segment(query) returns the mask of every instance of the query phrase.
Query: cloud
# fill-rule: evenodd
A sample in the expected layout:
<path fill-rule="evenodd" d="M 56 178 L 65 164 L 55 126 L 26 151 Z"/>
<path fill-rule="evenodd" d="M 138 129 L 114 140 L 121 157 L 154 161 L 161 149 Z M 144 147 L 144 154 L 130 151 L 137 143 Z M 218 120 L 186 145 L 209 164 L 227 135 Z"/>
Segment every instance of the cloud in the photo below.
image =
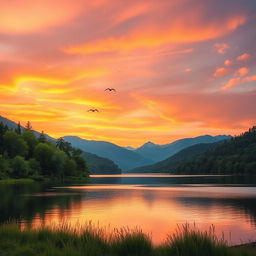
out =
<path fill-rule="evenodd" d="M 239 84 L 241 82 L 241 78 L 239 77 L 237 78 L 232 78 L 227 82 L 225 86 L 222 87 L 222 90 L 226 90 L 230 89 L 235 86 Z"/>
<path fill-rule="evenodd" d="M 220 77 L 224 76 L 230 72 L 230 69 L 225 67 L 220 67 L 216 69 L 213 75 L 215 77 Z"/>
<path fill-rule="evenodd" d="M 237 60 L 240 61 L 246 61 L 250 59 L 251 57 L 251 55 L 247 53 L 245 53 L 237 57 Z"/>
<path fill-rule="evenodd" d="M 243 67 L 239 69 L 236 71 L 236 74 L 240 76 L 244 76 L 248 74 L 249 73 L 249 69 L 247 67 Z"/>
<path fill-rule="evenodd" d="M 83 44 L 65 47 L 63 51 L 69 54 L 79 54 L 83 55 L 99 53 L 118 52 L 124 53 L 136 50 L 142 48 L 148 49 L 153 48 L 167 44 L 187 43 L 198 42 L 207 40 L 217 38 L 231 31 L 233 31 L 241 25 L 245 23 L 246 17 L 242 15 L 229 18 L 221 24 L 202 24 L 200 22 L 200 17 L 198 13 L 193 14 L 191 13 L 187 13 L 188 18 L 193 19 L 194 17 L 193 26 L 182 18 L 177 18 L 163 27 L 163 26 L 152 25 L 151 28 L 144 27 L 136 29 L 128 34 L 121 36 L 117 36 L 107 37 L 91 41 Z M 220 44 L 219 52 L 221 52 L 228 47 L 226 44 Z"/>
<path fill-rule="evenodd" d="M 227 43 L 216 43 L 214 46 L 215 49 L 217 53 L 222 54 L 226 53 L 227 49 L 231 48 L 230 47 Z"/>
<path fill-rule="evenodd" d="M 226 61 L 225 59 L 224 65 L 229 67 L 230 66 L 234 65 L 233 64 L 233 62 L 231 60 L 227 59 Z"/>
<path fill-rule="evenodd" d="M 73 1 L 67 0 L 62 0 L 61 3 L 57 1 L 47 0 L 39 0 L 35 1 L 27 0 L 14 0 L 10 1 L 0 0 L 0 6 L 1 4 L 0 13 L 1 20 L 0 25 L 0 31 L 4 33 L 23 33 L 36 32 L 43 29 L 64 24 L 69 21 L 81 12 L 83 8 L 82 1 L 80 0 L 76 1 L 76 4 L 73 4 Z"/>
<path fill-rule="evenodd" d="M 222 87 L 222 90 L 228 90 L 235 86 L 239 85 L 239 84 L 251 82 L 256 81 L 256 75 L 251 75 L 253 76 L 248 76 L 243 78 L 241 77 L 232 78 L 228 81 L 226 85 Z M 242 71 L 242 75 L 243 73 L 245 71 Z M 245 70 L 246 75 L 248 72 L 246 74 L 246 72 Z M 243 74 L 242 76 L 244 76 Z"/>

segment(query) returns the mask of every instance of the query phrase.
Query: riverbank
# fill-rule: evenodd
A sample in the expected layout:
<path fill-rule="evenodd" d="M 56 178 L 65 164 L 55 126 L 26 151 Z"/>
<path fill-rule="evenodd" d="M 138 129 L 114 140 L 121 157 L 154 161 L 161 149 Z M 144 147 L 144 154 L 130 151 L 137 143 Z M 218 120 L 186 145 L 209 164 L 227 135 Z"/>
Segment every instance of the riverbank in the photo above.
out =
<path fill-rule="evenodd" d="M 21 184 L 30 184 L 35 182 L 44 183 L 66 184 L 79 183 L 80 183 L 84 184 L 89 182 L 89 177 L 70 177 L 61 179 L 59 178 L 54 177 L 52 178 L 50 177 L 37 176 L 29 178 L 25 178 L 13 179 L 15 178 L 0 179 L 0 185 L 4 185 Z"/>
<path fill-rule="evenodd" d="M 111 256 L 176 256 L 203 256 L 207 255 L 214 256 L 236 256 L 240 255 L 247 256 L 252 256 L 256 254 L 254 249 L 241 246 L 229 248 L 226 244 L 224 240 L 220 240 L 211 232 L 202 232 L 191 229 L 186 225 L 179 229 L 175 234 L 170 236 L 159 246 L 153 246 L 150 236 L 139 230 L 119 229 L 107 234 L 105 230 L 97 228 L 91 226 L 71 228 L 67 223 L 60 227 L 41 227 L 37 229 L 21 229 L 18 224 L 5 224 L 0 226 L 0 255 L 13 256 L 61 256 L 102 256 L 106 255 Z"/>

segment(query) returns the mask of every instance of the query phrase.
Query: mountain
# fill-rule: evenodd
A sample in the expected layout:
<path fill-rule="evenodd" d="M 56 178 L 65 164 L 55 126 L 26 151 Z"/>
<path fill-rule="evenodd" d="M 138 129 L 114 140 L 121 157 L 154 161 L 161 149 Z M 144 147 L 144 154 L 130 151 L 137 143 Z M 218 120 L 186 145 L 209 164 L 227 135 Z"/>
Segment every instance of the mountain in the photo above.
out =
<path fill-rule="evenodd" d="M 97 155 L 103 157 L 110 159 L 116 163 L 122 170 L 127 170 L 135 168 L 139 166 L 145 165 L 153 163 L 153 162 L 145 157 L 145 158 L 141 156 L 135 152 L 116 145 L 115 144 L 103 141 L 86 140 L 75 136 L 67 136 L 63 139 L 68 142 L 69 142 L 75 147 L 79 148 L 84 151 L 92 153 Z"/>
<path fill-rule="evenodd" d="M 204 135 L 205 136 L 201 136 L 193 138 L 186 138 L 178 140 L 175 141 L 169 144 L 163 145 L 158 145 L 151 142 L 148 142 L 143 145 L 135 150 L 133 151 L 135 152 L 142 156 L 142 157 L 151 159 L 154 162 L 158 162 L 163 160 L 175 154 L 181 150 L 190 146 L 201 143 L 212 143 L 231 138 L 231 136 L 221 135 L 216 136 Z"/>
<path fill-rule="evenodd" d="M 208 150 L 204 153 L 197 156 L 189 160 L 183 162 L 174 168 L 170 168 L 170 173 L 203 174 L 243 174 L 256 175 L 256 125 L 246 132 L 241 135 L 228 140 L 213 148 Z"/>
<path fill-rule="evenodd" d="M 9 129 L 13 129 L 13 130 L 17 128 L 17 123 L 8 119 L 4 117 L 0 116 L 0 123 L 4 123 L 3 124 L 8 126 Z M 46 134 L 45 135 L 46 139 L 49 140 L 54 141 L 57 140 L 53 138 Z M 33 132 L 37 138 L 41 135 L 40 134 L 38 131 L 33 130 Z M 21 128 L 22 131 L 26 129 L 23 126 L 22 125 Z"/>
<path fill-rule="evenodd" d="M 105 158 L 100 157 L 94 154 L 86 152 L 83 152 L 81 156 L 86 160 L 86 162 L 91 174 L 121 174 L 121 170 L 112 160 Z"/>
<path fill-rule="evenodd" d="M 222 142 L 221 140 L 220 142 L 210 143 L 202 143 L 191 146 L 186 148 L 182 150 L 170 157 L 164 160 L 151 165 L 139 167 L 128 171 L 128 173 L 167 173 L 169 172 L 171 168 L 175 167 L 182 163 L 182 162 L 187 160 L 206 151 L 210 148 L 216 147 L 218 144 Z"/>

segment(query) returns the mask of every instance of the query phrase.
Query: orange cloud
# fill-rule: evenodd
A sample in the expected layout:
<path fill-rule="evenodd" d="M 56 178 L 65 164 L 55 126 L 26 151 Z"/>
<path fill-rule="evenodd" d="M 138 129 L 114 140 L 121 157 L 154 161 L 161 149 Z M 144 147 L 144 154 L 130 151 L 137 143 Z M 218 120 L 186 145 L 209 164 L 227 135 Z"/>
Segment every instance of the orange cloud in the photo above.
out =
<path fill-rule="evenodd" d="M 35 1 L 27 0 L 14 0 L 10 1 L 0 0 L 0 6 L 1 4 L 0 13 L 1 20 L 0 25 L 0 31 L 6 33 L 25 33 L 38 31 L 46 28 L 64 24 L 73 18 L 79 13 L 81 13 L 82 7 L 82 1 L 80 0 L 76 1 L 76 4 L 73 4 L 73 1 L 67 0 L 58 1 L 46 0 L 39 0 Z"/>
<path fill-rule="evenodd" d="M 256 81 L 256 75 L 252 75 L 254 76 L 250 76 L 243 79 L 243 82 L 251 82 Z"/>
<path fill-rule="evenodd" d="M 226 85 L 222 87 L 222 90 L 227 90 L 237 85 L 241 82 L 241 78 L 233 78 L 229 80 Z"/>
<path fill-rule="evenodd" d="M 230 69 L 229 68 L 221 67 L 219 68 L 217 68 L 213 75 L 215 77 L 220 77 L 224 76 L 229 73 Z"/>
<path fill-rule="evenodd" d="M 237 60 L 240 61 L 246 61 L 250 59 L 251 57 L 251 55 L 247 53 L 245 53 L 237 57 Z"/>
<path fill-rule="evenodd" d="M 224 65 L 227 66 L 232 66 L 233 64 L 233 62 L 231 60 L 227 59 L 226 61 L 225 59 Z"/>
<path fill-rule="evenodd" d="M 239 69 L 235 72 L 240 76 L 244 76 L 249 73 L 249 69 L 247 67 L 243 67 Z"/>
<path fill-rule="evenodd" d="M 236 29 L 236 28 L 245 23 L 246 17 L 242 15 L 234 17 L 227 19 L 222 26 L 215 24 L 199 24 L 201 23 L 191 25 L 181 19 L 172 22 L 164 29 L 160 27 L 152 26 L 152 29 L 145 28 L 132 32 L 127 35 L 119 37 L 109 37 L 92 41 L 84 44 L 67 47 L 62 50 L 69 54 L 88 54 L 110 52 L 129 52 L 136 49 L 143 48 L 152 48 L 166 44 L 171 43 L 175 44 L 180 43 L 197 42 L 216 38 Z M 190 14 L 191 18 L 196 15 Z"/>

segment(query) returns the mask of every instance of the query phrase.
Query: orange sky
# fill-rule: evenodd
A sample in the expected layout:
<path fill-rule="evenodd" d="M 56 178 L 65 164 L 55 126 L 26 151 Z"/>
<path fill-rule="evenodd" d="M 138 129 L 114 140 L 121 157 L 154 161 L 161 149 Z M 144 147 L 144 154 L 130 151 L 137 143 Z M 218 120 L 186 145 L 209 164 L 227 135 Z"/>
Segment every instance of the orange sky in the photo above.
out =
<path fill-rule="evenodd" d="M 0 0 L 0 115 L 24 124 L 27 120 L 31 121 L 34 129 L 45 132 L 52 136 L 76 135 L 86 139 L 105 140 L 126 146 L 137 146 L 149 140 L 160 144 L 167 143 L 179 138 L 208 134 L 238 134 L 255 124 L 256 114 L 256 43 L 256 2 L 248 0 L 201 0 L 138 0 L 134 1 L 118 0 L 96 0 L 92 1 L 78 0 L 36 0 Z M 116 87 L 117 93 L 103 91 L 108 87 Z M 91 108 L 98 108 L 100 113 L 86 112 Z"/>

